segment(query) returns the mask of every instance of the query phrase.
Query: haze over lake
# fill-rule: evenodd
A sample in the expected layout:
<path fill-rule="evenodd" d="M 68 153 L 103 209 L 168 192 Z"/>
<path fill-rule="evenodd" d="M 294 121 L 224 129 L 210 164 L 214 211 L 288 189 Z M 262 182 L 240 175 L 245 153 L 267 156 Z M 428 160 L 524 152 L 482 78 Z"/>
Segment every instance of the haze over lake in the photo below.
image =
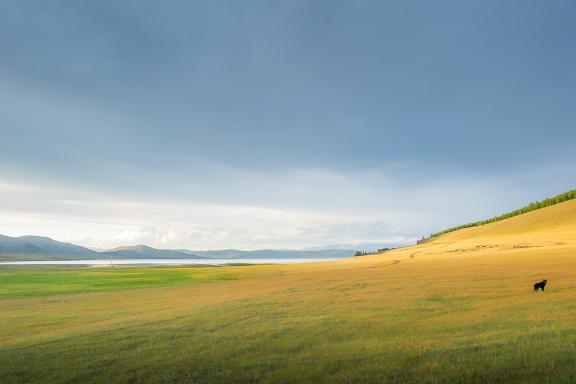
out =
<path fill-rule="evenodd" d="M 39 261 L 20 261 L 0 262 L 0 267 L 3 266 L 97 266 L 104 267 L 112 265 L 115 266 L 131 266 L 154 265 L 218 265 L 241 264 L 297 264 L 304 263 L 333 261 L 347 258 L 345 257 L 334 257 L 330 258 L 257 258 L 249 259 L 245 258 L 211 259 L 134 259 L 108 260 L 104 259 L 90 260 L 61 260 Z"/>

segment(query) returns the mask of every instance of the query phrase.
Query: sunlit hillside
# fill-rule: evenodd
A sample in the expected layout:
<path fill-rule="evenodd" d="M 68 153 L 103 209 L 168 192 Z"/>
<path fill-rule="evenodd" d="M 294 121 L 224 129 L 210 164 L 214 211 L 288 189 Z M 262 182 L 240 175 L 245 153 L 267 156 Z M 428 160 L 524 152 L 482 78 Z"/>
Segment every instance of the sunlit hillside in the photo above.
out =
<path fill-rule="evenodd" d="M 576 199 L 566 202 L 537 210 L 494 223 L 463 229 L 453 232 L 447 233 L 424 244 L 395 251 L 393 255 L 400 257 L 452 257 L 470 255 L 499 255 L 503 257 L 512 257 L 519 251 L 528 251 L 540 253 L 545 251 L 562 252 L 568 252 L 576 246 Z"/>
<path fill-rule="evenodd" d="M 171 383 L 180 382 L 215 383 L 308 383 L 397 382 L 402 383 L 575 382 L 576 370 L 576 201 L 570 201 L 491 224 L 450 233 L 427 243 L 371 256 L 357 257 L 337 262 L 302 265 L 213 268 L 167 268 L 0 270 L 0 383 L 74 382 L 93 383 Z M 532 284 L 545 278 L 549 280 L 545 292 L 533 293 Z"/>

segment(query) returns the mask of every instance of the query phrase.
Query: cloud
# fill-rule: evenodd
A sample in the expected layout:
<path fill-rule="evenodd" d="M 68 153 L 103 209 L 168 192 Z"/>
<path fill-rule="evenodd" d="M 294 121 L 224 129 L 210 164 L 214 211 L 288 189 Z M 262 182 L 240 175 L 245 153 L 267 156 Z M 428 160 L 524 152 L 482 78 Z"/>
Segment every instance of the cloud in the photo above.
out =
<path fill-rule="evenodd" d="M 546 168 L 517 171 L 513 175 L 483 178 L 458 176 L 416 180 L 401 173 L 371 172 L 341 173 L 316 169 L 273 174 L 214 167 L 219 173 L 202 180 L 203 189 L 186 188 L 186 180 L 179 183 L 182 190 L 176 193 L 169 188 L 137 191 L 101 187 L 97 190 L 86 186 L 67 183 L 35 184 L 29 181 L 4 178 L 0 184 L 0 233 L 11 235 L 39 234 L 98 248 L 109 248 L 122 245 L 140 243 L 162 248 L 219 249 L 232 247 L 246 249 L 315 247 L 333 244 L 358 244 L 367 243 L 390 244 L 407 243 L 442 228 L 495 215 L 529 202 L 525 192 L 527 186 L 536 192 L 531 196 L 540 199 L 569 188 L 571 178 L 561 179 L 562 175 L 574 177 L 575 168 L 558 166 L 552 171 Z M 534 185 L 534 179 L 539 181 L 537 191 Z"/>
<path fill-rule="evenodd" d="M 0 4 L 0 134 L 3 144 L 0 153 L 0 233 L 17 234 L 38 233 L 105 248 L 137 241 L 164 247 L 213 248 L 305 247 L 346 242 L 407 241 L 447 226 L 490 216 L 571 188 L 576 165 L 573 154 L 576 117 L 573 111 L 576 57 L 567 53 L 575 32 L 571 11 L 546 4 L 528 7 L 481 2 L 467 7 L 444 3 L 427 8 L 408 3 L 372 2 L 363 5 L 307 1 L 238 4 L 232 1 L 157 3 L 138 4 L 104 0 L 96 4 L 67 2 L 51 4 L 32 0 Z"/>

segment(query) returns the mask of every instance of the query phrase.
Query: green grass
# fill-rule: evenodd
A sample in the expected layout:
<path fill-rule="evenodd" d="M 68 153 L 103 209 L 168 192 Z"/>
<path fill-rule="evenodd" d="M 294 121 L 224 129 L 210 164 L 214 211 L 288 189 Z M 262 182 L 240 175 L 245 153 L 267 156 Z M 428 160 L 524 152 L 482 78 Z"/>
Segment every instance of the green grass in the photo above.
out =
<path fill-rule="evenodd" d="M 208 267 L 196 266 L 183 268 L 175 267 L 144 267 L 122 268 L 6 268 L 0 268 L 0 299 L 7 298 L 42 296 L 61 294 L 73 294 L 90 292 L 113 291 L 140 288 L 188 284 L 194 284 L 237 279 L 247 274 L 239 269 L 232 269 L 221 267 Z"/>

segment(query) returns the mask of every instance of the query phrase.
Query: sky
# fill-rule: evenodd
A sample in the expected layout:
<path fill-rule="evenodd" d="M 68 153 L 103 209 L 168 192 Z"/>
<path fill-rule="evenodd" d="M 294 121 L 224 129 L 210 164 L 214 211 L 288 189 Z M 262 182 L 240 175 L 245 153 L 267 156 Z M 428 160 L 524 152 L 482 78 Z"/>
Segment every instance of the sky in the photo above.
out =
<path fill-rule="evenodd" d="M 574 188 L 576 128 L 576 3 L 568 0 L 370 1 L 317 0 L 313 1 L 153 1 L 22 0 L 0 3 L 0 233 L 13 236 L 36 234 L 100 249 L 140 243 L 162 248 L 213 249 L 295 249 L 332 246 L 357 248 L 410 243 L 432 232 L 451 226 L 492 216 Z"/>

